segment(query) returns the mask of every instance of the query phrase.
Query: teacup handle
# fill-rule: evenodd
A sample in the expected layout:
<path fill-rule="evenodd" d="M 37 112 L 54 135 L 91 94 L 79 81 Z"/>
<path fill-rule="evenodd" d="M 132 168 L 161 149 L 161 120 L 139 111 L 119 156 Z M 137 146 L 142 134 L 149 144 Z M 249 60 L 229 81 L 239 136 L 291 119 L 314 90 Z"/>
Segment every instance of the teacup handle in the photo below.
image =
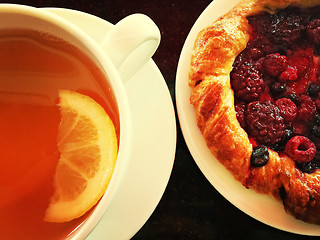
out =
<path fill-rule="evenodd" d="M 159 45 L 160 41 L 160 31 L 156 25 L 148 16 L 141 14 L 132 14 L 118 22 L 107 34 L 103 39 L 100 44 L 118 70 L 123 82 L 127 81 L 152 57 Z"/>

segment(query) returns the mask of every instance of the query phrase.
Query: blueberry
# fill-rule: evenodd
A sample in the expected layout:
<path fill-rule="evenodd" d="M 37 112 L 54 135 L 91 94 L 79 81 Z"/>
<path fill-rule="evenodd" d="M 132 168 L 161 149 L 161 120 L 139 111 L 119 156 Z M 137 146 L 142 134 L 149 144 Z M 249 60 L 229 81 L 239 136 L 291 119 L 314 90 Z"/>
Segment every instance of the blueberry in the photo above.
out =
<path fill-rule="evenodd" d="M 298 96 L 295 94 L 288 94 L 290 95 L 286 95 L 283 97 L 290 99 L 291 100 L 298 106 L 300 102 L 299 100 L 299 96 Z"/>
<path fill-rule="evenodd" d="M 285 46 L 279 46 L 279 50 L 277 52 L 281 55 L 287 55 L 287 47 Z"/>
<path fill-rule="evenodd" d="M 312 135 L 318 138 L 320 137 L 320 126 L 316 125 L 313 125 L 311 129 L 311 131 Z"/>
<path fill-rule="evenodd" d="M 316 162 L 318 169 L 320 166 L 320 152 L 318 148 L 315 156 L 313 160 L 311 161 L 315 161 L 315 164 Z"/>
<path fill-rule="evenodd" d="M 314 83 L 310 83 L 307 89 L 307 92 L 309 96 L 313 98 L 318 97 L 319 91 L 320 91 L 320 87 L 319 85 Z"/>
<path fill-rule="evenodd" d="M 251 166 L 256 167 L 261 167 L 267 164 L 267 163 L 269 159 L 269 154 L 267 146 L 261 145 L 253 148 L 252 154 L 250 160 Z"/>
<path fill-rule="evenodd" d="M 318 164 L 314 161 L 312 161 L 305 163 L 301 163 L 297 164 L 297 166 L 302 172 L 307 173 L 312 173 L 318 168 L 319 168 Z"/>
<path fill-rule="evenodd" d="M 317 56 L 315 57 L 320 56 L 320 45 L 319 44 L 315 44 L 313 52 L 314 56 Z"/>
<path fill-rule="evenodd" d="M 276 81 L 272 83 L 270 88 L 270 92 L 273 96 L 277 96 L 283 93 L 287 90 L 287 87 L 285 83 L 281 83 Z"/>
<path fill-rule="evenodd" d="M 302 172 L 307 173 L 313 173 L 315 170 L 320 168 L 320 152 L 318 149 L 316 155 L 310 162 L 304 163 L 296 163 L 296 165 Z"/>
<path fill-rule="evenodd" d="M 288 141 L 292 136 L 293 138 L 293 130 L 289 129 L 285 129 L 280 141 L 273 146 L 269 148 L 273 148 L 272 149 L 279 152 L 284 150 L 285 148 L 285 146 Z"/>
<path fill-rule="evenodd" d="M 320 138 L 320 115 L 318 112 L 315 116 L 314 120 L 309 129 L 310 129 L 310 133 L 311 133 L 313 137 Z"/>
<path fill-rule="evenodd" d="M 315 116 L 314 121 L 314 125 L 320 126 L 320 115 L 318 112 Z"/>

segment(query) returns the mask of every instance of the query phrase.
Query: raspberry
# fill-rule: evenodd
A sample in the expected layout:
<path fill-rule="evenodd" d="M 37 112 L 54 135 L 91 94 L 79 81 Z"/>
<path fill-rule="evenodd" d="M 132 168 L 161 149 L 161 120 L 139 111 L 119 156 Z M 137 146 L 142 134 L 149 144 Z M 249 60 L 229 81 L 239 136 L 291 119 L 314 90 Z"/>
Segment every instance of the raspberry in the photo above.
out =
<path fill-rule="evenodd" d="M 309 162 L 315 157 L 316 153 L 316 148 L 314 144 L 311 140 L 306 137 L 302 136 L 295 136 L 290 139 L 287 143 L 285 147 L 285 153 L 292 159 L 298 163 L 304 163 Z"/>
<path fill-rule="evenodd" d="M 289 60 L 290 65 L 295 69 L 297 70 L 297 75 L 301 77 L 308 71 L 309 65 L 310 64 L 308 59 L 305 57 L 291 57 Z"/>
<path fill-rule="evenodd" d="M 308 128 L 307 128 L 306 124 L 296 121 L 294 121 L 292 125 L 294 134 L 297 135 L 304 135 L 307 131 Z"/>
<path fill-rule="evenodd" d="M 251 136 L 254 137 L 259 144 L 263 144 L 269 146 L 274 144 L 280 141 L 282 136 L 284 132 L 284 128 L 283 117 L 281 116 L 279 108 L 275 105 L 270 102 L 261 102 L 255 101 L 257 102 L 252 102 L 247 105 L 247 109 L 246 111 L 247 115 L 246 122 L 248 131 Z"/>
<path fill-rule="evenodd" d="M 319 99 L 315 101 L 315 104 L 318 111 L 320 111 L 320 100 Z"/>
<path fill-rule="evenodd" d="M 243 102 L 241 102 L 235 105 L 235 107 L 236 115 L 237 119 L 240 124 L 241 127 L 244 128 L 245 128 L 245 112 L 246 104 Z"/>
<path fill-rule="evenodd" d="M 281 55 L 278 53 L 274 53 L 276 54 L 270 54 L 266 56 L 262 63 L 262 67 L 265 72 L 271 76 L 276 77 L 280 75 L 283 71 L 285 71 L 288 65 L 286 56 Z"/>
<path fill-rule="evenodd" d="M 286 70 L 282 72 L 279 78 L 279 80 L 283 82 L 288 81 L 294 81 L 298 79 L 298 75 L 297 71 L 298 72 L 296 68 L 292 67 L 289 66 Z"/>
<path fill-rule="evenodd" d="M 299 98 L 299 101 L 300 103 L 298 107 L 298 113 L 297 118 L 302 121 L 305 122 L 311 121 L 315 116 L 317 108 L 315 103 L 309 96 L 305 95 L 301 95 Z"/>
<path fill-rule="evenodd" d="M 251 62 L 247 62 L 237 61 L 234 66 L 234 68 L 231 74 L 231 83 L 232 87 L 235 92 L 236 96 L 237 97 L 245 101 L 253 101 L 258 99 L 260 95 L 265 89 L 264 83 L 261 72 L 257 69 L 256 65 Z"/>
<path fill-rule="evenodd" d="M 288 52 L 288 58 L 287 56 L 288 62 L 288 64 L 293 68 L 297 70 L 297 73 L 298 77 L 303 77 L 310 69 L 313 65 L 313 49 L 309 48 L 305 49 L 301 49 L 294 52 Z"/>
<path fill-rule="evenodd" d="M 318 44 L 320 44 L 320 19 L 316 19 L 309 22 L 309 23 L 307 27 L 307 32 L 309 36 L 312 41 Z"/>
<path fill-rule="evenodd" d="M 279 108 L 281 116 L 283 117 L 285 122 L 290 122 L 294 120 L 296 118 L 297 114 L 297 108 L 293 101 L 287 98 L 280 98 L 282 99 L 278 99 L 275 103 L 278 108 Z"/>

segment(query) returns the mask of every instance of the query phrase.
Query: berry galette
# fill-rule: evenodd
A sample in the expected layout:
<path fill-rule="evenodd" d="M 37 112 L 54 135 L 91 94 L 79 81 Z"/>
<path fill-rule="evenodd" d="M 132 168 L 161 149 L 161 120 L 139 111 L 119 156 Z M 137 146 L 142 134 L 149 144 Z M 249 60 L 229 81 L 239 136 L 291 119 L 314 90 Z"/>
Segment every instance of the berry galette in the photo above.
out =
<path fill-rule="evenodd" d="M 198 34 L 193 51 L 189 75 L 189 85 L 192 90 L 190 100 L 196 111 L 197 123 L 212 153 L 245 187 L 253 189 L 259 193 L 270 195 L 283 202 L 285 210 L 297 218 L 312 223 L 320 224 L 320 0 L 245 0 Z"/>

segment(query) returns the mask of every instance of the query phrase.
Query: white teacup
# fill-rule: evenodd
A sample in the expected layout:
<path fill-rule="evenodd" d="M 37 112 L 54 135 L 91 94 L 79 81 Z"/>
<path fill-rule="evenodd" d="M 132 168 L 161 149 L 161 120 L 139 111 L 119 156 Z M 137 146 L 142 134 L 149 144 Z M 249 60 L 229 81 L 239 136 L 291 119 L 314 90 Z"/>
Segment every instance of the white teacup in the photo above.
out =
<path fill-rule="evenodd" d="M 141 14 L 134 14 L 124 19 L 114 26 L 112 30 L 108 32 L 102 42 L 99 45 L 77 26 L 58 16 L 41 9 L 21 5 L 9 4 L 0 4 L 0 31 L 4 29 L 28 29 L 48 33 L 64 40 L 70 43 L 81 50 L 95 62 L 102 72 L 104 72 L 115 95 L 118 106 L 120 122 L 120 138 L 118 156 L 114 172 L 108 187 L 104 195 L 88 219 L 75 231 L 70 235 L 70 239 L 84 239 L 93 229 L 105 212 L 125 175 L 130 158 L 132 135 L 132 131 L 130 111 L 126 92 L 124 86 L 125 82 L 149 60 L 156 50 L 160 42 L 160 34 L 159 30 L 152 20 L 146 16 Z"/>

